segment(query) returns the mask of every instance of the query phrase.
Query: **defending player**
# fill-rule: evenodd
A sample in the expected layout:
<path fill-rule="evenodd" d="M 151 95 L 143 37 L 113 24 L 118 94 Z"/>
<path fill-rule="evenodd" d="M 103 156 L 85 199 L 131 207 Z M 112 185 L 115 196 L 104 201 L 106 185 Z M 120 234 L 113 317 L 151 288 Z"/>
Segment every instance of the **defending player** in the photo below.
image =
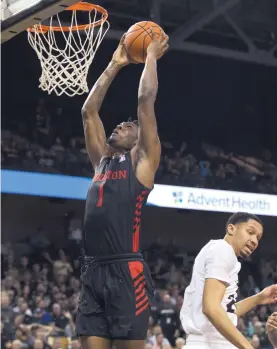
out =
<path fill-rule="evenodd" d="M 157 128 L 154 105 L 158 88 L 157 69 L 157 59 L 163 55 L 168 47 L 168 38 L 159 41 L 153 31 L 153 40 L 147 50 L 147 58 L 140 82 L 138 96 L 138 122 L 127 121 L 118 125 L 107 140 L 103 126 L 98 113 L 109 86 L 119 71 L 130 62 L 123 45 L 124 36 L 107 68 L 95 84 L 82 109 L 83 123 L 87 148 L 95 173 L 92 183 L 87 196 L 84 223 L 84 244 L 86 256 L 81 276 L 82 284 L 76 327 L 77 336 L 80 336 L 83 349 L 110 349 L 114 341 L 116 349 L 143 349 L 149 318 L 149 302 L 154 293 L 150 273 L 139 251 L 139 240 L 142 211 L 148 196 L 154 185 L 154 177 L 160 161 L 161 148 Z"/>
<path fill-rule="evenodd" d="M 254 252 L 258 245 L 263 233 L 263 225 L 259 218 L 253 215 L 246 213 L 236 213 L 229 218 L 226 227 L 226 234 L 224 239 L 216 240 L 212 240 L 204 246 L 196 258 L 194 264 L 191 283 L 186 289 L 184 297 L 184 301 L 180 316 L 183 327 L 188 336 L 187 341 L 187 349 L 231 349 L 235 348 L 246 349 L 253 349 L 250 344 L 237 328 L 237 318 L 243 315 L 259 304 L 269 304 L 277 302 L 277 285 L 273 285 L 266 288 L 258 294 L 243 300 L 237 303 L 238 275 L 241 266 L 236 257 L 245 257 L 249 256 Z"/>
<path fill-rule="evenodd" d="M 266 327 L 268 335 L 268 337 L 271 343 L 274 348 L 275 349 L 277 349 L 277 312 L 274 312 L 268 319 L 267 324 L 266 322 Z"/>

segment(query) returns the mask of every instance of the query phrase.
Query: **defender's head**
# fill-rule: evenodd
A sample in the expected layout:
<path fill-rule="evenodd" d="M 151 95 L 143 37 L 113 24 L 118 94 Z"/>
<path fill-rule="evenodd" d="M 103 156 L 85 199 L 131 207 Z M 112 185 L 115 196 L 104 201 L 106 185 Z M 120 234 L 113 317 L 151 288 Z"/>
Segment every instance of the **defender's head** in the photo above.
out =
<path fill-rule="evenodd" d="M 139 126 L 137 120 L 132 121 L 130 118 L 127 122 L 123 122 L 116 127 L 107 141 L 108 145 L 109 145 L 113 148 L 118 151 L 128 151 L 130 150 L 136 145 L 138 137 L 138 132 Z"/>
<path fill-rule="evenodd" d="M 263 225 L 261 220 L 256 216 L 252 214 L 239 212 L 232 215 L 228 220 L 226 226 L 226 239 L 232 246 L 237 256 L 245 258 L 251 255 L 258 246 L 260 240 L 263 234 Z"/>

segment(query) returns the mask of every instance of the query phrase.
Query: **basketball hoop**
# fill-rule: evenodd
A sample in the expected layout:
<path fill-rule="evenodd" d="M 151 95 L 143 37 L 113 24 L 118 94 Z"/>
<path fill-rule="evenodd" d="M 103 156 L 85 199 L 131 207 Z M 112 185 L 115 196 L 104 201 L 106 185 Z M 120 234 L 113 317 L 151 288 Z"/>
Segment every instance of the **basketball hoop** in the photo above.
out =
<path fill-rule="evenodd" d="M 40 61 L 42 70 L 39 87 L 49 94 L 53 92 L 59 96 L 64 93 L 71 97 L 75 95 L 81 95 L 88 92 L 87 77 L 89 68 L 94 58 L 95 54 L 105 35 L 109 29 L 109 22 L 107 21 L 108 13 L 103 7 L 84 2 L 80 2 L 64 10 L 66 11 L 72 11 L 71 22 L 69 26 L 62 26 L 61 21 L 58 14 L 51 17 L 49 25 L 36 24 L 28 29 L 28 40 L 31 46 L 35 51 Z M 78 24 L 77 15 L 78 11 L 88 12 L 88 23 L 82 25 Z M 59 33 L 65 45 L 61 48 L 60 40 L 58 45 L 57 33 Z M 59 25 L 52 25 L 56 23 Z"/>

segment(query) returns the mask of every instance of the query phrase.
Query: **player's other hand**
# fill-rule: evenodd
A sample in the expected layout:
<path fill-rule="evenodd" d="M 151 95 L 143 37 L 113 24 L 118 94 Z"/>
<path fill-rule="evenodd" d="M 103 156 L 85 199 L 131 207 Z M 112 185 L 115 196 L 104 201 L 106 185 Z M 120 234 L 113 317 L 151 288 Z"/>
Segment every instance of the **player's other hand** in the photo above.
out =
<path fill-rule="evenodd" d="M 259 298 L 259 304 L 261 305 L 272 304 L 277 303 L 277 284 L 274 284 L 264 289 L 258 294 Z"/>
<path fill-rule="evenodd" d="M 266 328 L 268 336 L 268 337 L 270 341 L 274 347 L 277 347 L 277 312 L 274 312 L 268 319 L 266 324 Z"/>
<path fill-rule="evenodd" d="M 131 63 L 136 63 L 132 61 L 128 55 L 128 54 L 124 46 L 124 41 L 126 34 L 126 32 L 122 37 L 116 50 L 113 55 L 112 60 L 112 62 L 120 66 L 121 67 L 125 66 Z"/>
<path fill-rule="evenodd" d="M 274 312 L 274 313 L 270 315 L 268 319 L 266 324 L 266 328 L 268 332 L 275 331 L 276 331 L 277 334 L 277 312 Z"/>
<path fill-rule="evenodd" d="M 168 43 L 169 37 L 166 35 L 165 37 L 162 35 L 159 36 L 159 39 L 156 32 L 151 27 L 152 35 L 152 41 L 149 45 L 147 49 L 147 55 L 154 55 L 156 59 L 157 59 L 161 58 L 168 49 L 169 47 Z"/>

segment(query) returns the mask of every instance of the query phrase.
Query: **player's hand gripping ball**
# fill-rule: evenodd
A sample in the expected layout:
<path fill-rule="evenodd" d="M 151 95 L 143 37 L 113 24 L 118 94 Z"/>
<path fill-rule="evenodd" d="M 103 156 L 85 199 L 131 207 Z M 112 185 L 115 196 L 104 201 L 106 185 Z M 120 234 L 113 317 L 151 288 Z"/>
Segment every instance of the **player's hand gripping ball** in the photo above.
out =
<path fill-rule="evenodd" d="M 147 49 L 150 44 L 154 40 L 161 43 L 165 40 L 167 41 L 164 44 L 166 47 L 164 51 L 156 58 L 160 58 L 168 48 L 167 42 L 168 38 L 162 28 L 157 24 L 153 22 L 147 21 L 143 21 L 135 24 L 131 26 L 124 37 L 124 45 L 128 55 L 133 62 L 140 63 L 144 63 L 146 59 L 147 53 Z"/>
<path fill-rule="evenodd" d="M 130 63 L 134 63 L 129 56 L 124 46 L 124 41 L 126 36 L 126 32 L 122 37 L 116 50 L 113 55 L 112 60 L 112 62 L 121 67 L 128 65 Z"/>

